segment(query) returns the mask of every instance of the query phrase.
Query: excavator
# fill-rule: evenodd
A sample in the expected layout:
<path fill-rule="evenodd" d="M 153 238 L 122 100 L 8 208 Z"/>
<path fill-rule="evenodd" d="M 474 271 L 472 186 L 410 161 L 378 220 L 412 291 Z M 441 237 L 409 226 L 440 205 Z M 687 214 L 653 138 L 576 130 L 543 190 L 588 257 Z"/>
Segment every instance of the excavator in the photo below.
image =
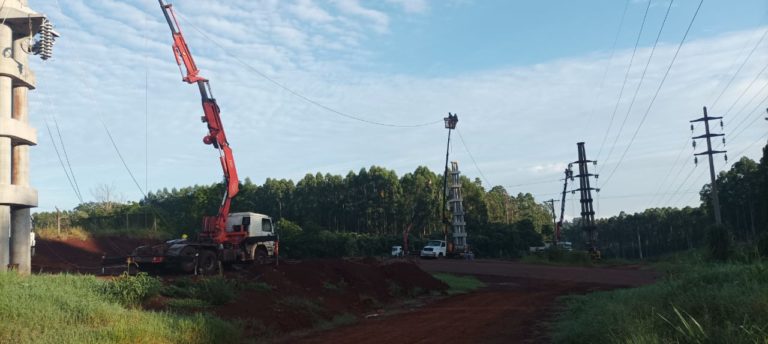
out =
<path fill-rule="evenodd" d="M 239 182 L 233 154 L 225 133 L 220 114 L 220 109 L 214 97 L 208 80 L 202 77 L 186 42 L 171 4 L 167 4 L 162 0 L 158 0 L 172 34 L 174 55 L 184 82 L 197 85 L 201 96 L 204 116 L 200 119 L 207 125 L 208 131 L 202 141 L 217 150 L 224 177 L 225 191 L 217 215 L 204 217 L 202 229 L 194 240 L 185 238 L 172 240 L 156 245 L 137 247 L 128 259 L 139 266 L 161 266 L 178 269 L 187 272 L 211 273 L 223 264 L 238 262 L 263 262 L 278 255 L 279 241 L 272 220 L 269 216 L 252 212 L 230 213 L 232 201 L 239 191 Z"/>

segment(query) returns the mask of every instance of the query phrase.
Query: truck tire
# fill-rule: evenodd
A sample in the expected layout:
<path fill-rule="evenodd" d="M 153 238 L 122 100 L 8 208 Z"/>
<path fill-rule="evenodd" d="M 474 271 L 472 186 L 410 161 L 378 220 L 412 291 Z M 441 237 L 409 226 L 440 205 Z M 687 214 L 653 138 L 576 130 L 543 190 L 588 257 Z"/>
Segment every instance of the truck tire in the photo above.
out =
<path fill-rule="evenodd" d="M 195 255 L 198 253 L 196 248 L 192 246 L 185 246 L 181 251 L 179 255 L 181 259 L 180 266 L 180 270 L 186 273 L 190 273 L 194 270 L 196 262 L 195 261 Z"/>
<path fill-rule="evenodd" d="M 261 246 L 256 248 L 256 253 L 254 263 L 259 265 L 266 264 L 268 261 L 268 253 L 265 247 Z"/>
<path fill-rule="evenodd" d="M 209 250 L 201 250 L 198 259 L 198 267 L 202 274 L 211 274 L 215 272 L 217 267 L 217 258 L 215 253 Z"/>

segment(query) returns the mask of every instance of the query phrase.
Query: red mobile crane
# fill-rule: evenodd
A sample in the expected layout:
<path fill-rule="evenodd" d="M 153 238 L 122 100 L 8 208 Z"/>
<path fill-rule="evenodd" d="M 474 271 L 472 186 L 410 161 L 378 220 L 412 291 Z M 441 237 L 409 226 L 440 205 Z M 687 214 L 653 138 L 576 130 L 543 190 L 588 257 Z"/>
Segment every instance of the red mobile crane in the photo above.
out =
<path fill-rule="evenodd" d="M 252 212 L 230 213 L 231 202 L 239 190 L 239 182 L 233 155 L 225 134 L 220 115 L 220 109 L 211 91 L 209 81 L 201 76 L 182 33 L 171 4 L 167 4 L 162 0 L 158 0 L 172 34 L 174 55 L 184 82 L 197 85 L 201 95 L 204 114 L 201 121 L 207 124 L 208 132 L 202 141 L 208 145 L 212 145 L 219 153 L 226 188 L 223 199 L 216 216 L 206 216 L 203 220 L 203 227 L 196 240 L 181 239 L 171 240 L 163 244 L 138 247 L 131 256 L 137 264 L 150 264 L 179 265 L 183 271 L 191 271 L 198 268 L 203 272 L 211 272 L 216 268 L 217 262 L 254 261 L 261 261 L 270 256 L 276 256 L 278 251 L 278 240 L 270 217 Z M 183 63 L 186 74 L 181 69 Z"/>

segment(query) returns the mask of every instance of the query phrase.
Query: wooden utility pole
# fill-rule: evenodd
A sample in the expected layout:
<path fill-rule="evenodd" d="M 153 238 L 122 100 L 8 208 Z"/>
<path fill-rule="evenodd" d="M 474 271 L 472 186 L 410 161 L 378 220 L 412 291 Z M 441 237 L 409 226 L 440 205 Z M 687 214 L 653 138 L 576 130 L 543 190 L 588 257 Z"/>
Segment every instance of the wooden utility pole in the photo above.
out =
<path fill-rule="evenodd" d="M 722 117 L 716 117 L 708 116 L 707 108 L 703 106 L 703 117 L 697 119 L 691 120 L 691 131 L 693 132 L 694 129 L 693 122 L 704 122 L 705 128 L 705 134 L 693 137 L 693 147 L 696 148 L 696 139 L 706 138 L 707 150 L 703 152 L 695 153 L 695 164 L 699 163 L 698 162 L 697 156 L 702 155 L 707 155 L 708 157 L 711 183 L 712 197 L 715 219 L 716 224 L 722 224 L 721 212 L 720 207 L 713 159 L 713 155 L 722 153 L 725 154 L 725 160 L 727 163 L 727 150 L 712 150 L 711 137 L 725 136 L 723 133 L 711 133 L 710 130 L 709 121 L 714 120 L 720 120 L 721 131 L 723 126 Z M 723 138 L 723 145 L 725 142 L 725 138 Z"/>
<path fill-rule="evenodd" d="M 58 208 L 59 207 L 55 207 L 56 211 L 57 233 L 60 237 L 61 231 L 61 221 L 60 212 Z"/>
<path fill-rule="evenodd" d="M 553 245 L 557 245 L 557 239 L 556 234 L 558 225 L 557 221 L 557 217 L 554 204 L 556 203 L 554 202 L 559 202 L 559 200 L 552 199 L 544 201 L 544 203 L 549 205 L 552 215 L 553 222 L 553 226 L 552 241 Z"/>

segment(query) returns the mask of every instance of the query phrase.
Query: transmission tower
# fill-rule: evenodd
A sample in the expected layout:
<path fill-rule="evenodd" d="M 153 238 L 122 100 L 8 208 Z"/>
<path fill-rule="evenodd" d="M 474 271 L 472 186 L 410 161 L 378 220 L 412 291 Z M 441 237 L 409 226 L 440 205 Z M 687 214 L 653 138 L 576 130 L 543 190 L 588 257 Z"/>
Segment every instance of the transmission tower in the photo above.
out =
<path fill-rule="evenodd" d="M 595 212 L 593 206 L 593 199 L 591 193 L 593 190 L 599 193 L 600 189 L 591 187 L 590 177 L 598 178 L 598 175 L 589 173 L 588 166 L 589 162 L 596 166 L 597 161 L 589 160 L 586 157 L 584 142 L 577 142 L 578 154 L 578 160 L 569 164 L 569 168 L 574 164 L 578 164 L 579 171 L 577 175 L 571 176 L 579 179 L 579 188 L 570 191 L 573 193 L 580 191 L 581 215 L 581 226 L 586 238 L 586 244 L 591 254 L 599 258 L 599 251 L 597 247 L 597 234 L 594 219 Z"/>
<path fill-rule="evenodd" d="M 697 119 L 691 120 L 691 131 L 694 132 L 694 122 L 704 122 L 705 128 L 705 134 L 693 137 L 693 148 L 696 149 L 696 139 L 705 138 L 707 143 L 707 151 L 696 153 L 694 155 L 694 161 L 697 166 L 698 162 L 698 156 L 703 155 L 707 155 L 708 157 L 711 183 L 712 197 L 715 219 L 716 224 L 722 224 L 721 213 L 719 202 L 718 191 L 716 183 L 715 171 L 713 159 L 713 155 L 718 154 L 724 154 L 725 161 L 727 162 L 727 151 L 723 150 L 712 150 L 711 138 L 716 137 L 723 136 L 722 141 L 724 145 L 725 143 L 724 133 L 711 133 L 710 130 L 709 121 L 714 120 L 720 120 L 721 131 L 723 128 L 722 116 L 716 117 L 708 116 L 707 108 L 703 106 L 703 117 Z"/>
<path fill-rule="evenodd" d="M 449 199 L 447 205 L 451 212 L 452 216 L 451 222 L 452 232 L 452 247 L 449 251 L 458 254 L 467 252 L 466 236 L 467 238 L 466 225 L 464 218 L 463 201 L 461 194 L 461 186 L 460 173 L 457 162 L 452 161 L 450 175 L 451 183 L 449 193 Z"/>

